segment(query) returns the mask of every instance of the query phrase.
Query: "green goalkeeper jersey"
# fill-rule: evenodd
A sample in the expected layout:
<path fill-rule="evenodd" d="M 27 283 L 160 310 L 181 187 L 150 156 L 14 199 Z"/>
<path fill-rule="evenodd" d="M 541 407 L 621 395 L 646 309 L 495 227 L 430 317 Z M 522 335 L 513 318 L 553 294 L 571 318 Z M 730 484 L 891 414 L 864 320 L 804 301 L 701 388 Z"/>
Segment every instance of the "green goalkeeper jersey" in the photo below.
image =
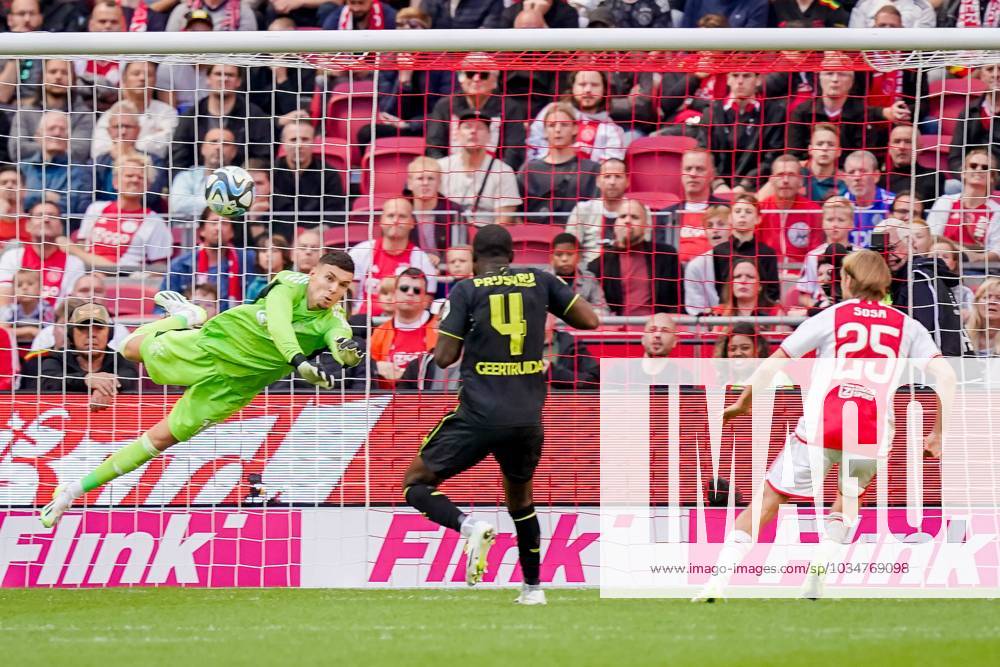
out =
<path fill-rule="evenodd" d="M 217 366 L 232 377 L 257 377 L 278 379 L 291 371 L 289 362 L 297 354 L 310 355 L 319 349 L 329 349 L 337 361 L 341 362 L 336 343 L 339 338 L 350 339 L 353 334 L 343 309 L 339 304 L 330 309 L 309 309 L 307 299 L 308 276 L 294 271 L 284 271 L 279 273 L 256 302 L 230 309 L 208 320 L 201 331 L 199 345 L 215 357 Z"/>

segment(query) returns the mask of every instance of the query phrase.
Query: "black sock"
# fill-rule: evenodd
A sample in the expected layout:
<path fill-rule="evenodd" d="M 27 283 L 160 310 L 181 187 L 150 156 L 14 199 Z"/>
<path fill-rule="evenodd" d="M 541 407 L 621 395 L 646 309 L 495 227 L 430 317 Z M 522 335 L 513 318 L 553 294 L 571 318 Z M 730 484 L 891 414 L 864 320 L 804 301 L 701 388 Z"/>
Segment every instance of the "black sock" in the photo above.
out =
<path fill-rule="evenodd" d="M 409 504 L 420 511 L 429 519 L 439 524 L 460 532 L 461 524 L 465 517 L 464 513 L 444 494 L 433 487 L 425 484 L 417 483 L 407 487 L 404 492 L 404 497 Z"/>
<path fill-rule="evenodd" d="M 540 568 L 540 526 L 534 506 L 530 505 L 526 508 L 509 512 L 516 528 L 519 558 L 521 566 L 524 582 L 529 585 L 538 585 Z"/>

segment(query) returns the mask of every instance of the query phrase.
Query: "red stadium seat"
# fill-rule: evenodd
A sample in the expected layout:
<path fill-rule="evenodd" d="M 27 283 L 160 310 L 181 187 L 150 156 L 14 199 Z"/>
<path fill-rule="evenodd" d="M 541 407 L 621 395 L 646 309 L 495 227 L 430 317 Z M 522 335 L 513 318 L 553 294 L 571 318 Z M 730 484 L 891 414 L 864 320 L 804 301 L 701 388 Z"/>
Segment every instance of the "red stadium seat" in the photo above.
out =
<path fill-rule="evenodd" d="M 948 154 L 950 150 L 951 135 L 941 135 L 940 137 L 933 135 L 921 135 L 917 155 L 917 163 L 926 168 L 941 170 L 948 170 Z"/>
<path fill-rule="evenodd" d="M 346 224 L 338 224 L 327 228 L 323 235 L 323 245 L 328 248 L 342 248 L 346 249 L 370 238 L 369 233 L 369 226 L 365 223 L 349 222 Z"/>
<path fill-rule="evenodd" d="M 560 225 L 538 224 L 522 224 L 508 227 L 513 241 L 514 249 L 514 261 L 518 264 L 549 264 L 550 260 L 552 239 L 557 235 L 565 230 Z"/>
<path fill-rule="evenodd" d="M 326 105 L 324 135 L 327 140 L 334 139 L 339 139 L 341 143 L 348 143 L 350 147 L 350 166 L 359 165 L 361 158 L 361 147 L 358 142 L 358 133 L 362 127 L 371 124 L 375 105 L 374 96 L 371 92 L 350 94 L 340 93 L 333 93 Z"/>
<path fill-rule="evenodd" d="M 641 192 L 666 192 L 680 195 L 682 191 L 681 184 L 681 161 L 683 153 L 697 146 L 695 138 L 683 136 L 654 136 L 637 139 L 629 146 L 626 153 L 626 161 L 630 182 L 630 191 Z"/>
<path fill-rule="evenodd" d="M 660 192 L 652 192 L 632 191 L 627 194 L 627 197 L 640 201 L 653 211 L 661 210 L 667 207 L 680 203 L 681 199 L 678 195 L 670 193 Z"/>
<path fill-rule="evenodd" d="M 986 87 L 982 81 L 972 76 L 959 79 L 947 79 L 928 82 L 928 98 L 921 102 L 925 104 L 929 117 L 940 119 L 940 133 L 949 135 L 953 134 L 955 125 L 959 117 L 964 114 L 968 107 L 970 102 L 982 94 Z"/>
<path fill-rule="evenodd" d="M 106 297 L 108 309 L 113 317 L 144 315 L 153 315 L 155 307 L 153 297 L 158 291 L 157 287 L 150 285 L 145 285 L 129 282 L 120 282 L 116 284 L 112 282 L 108 284 Z"/>
<path fill-rule="evenodd" d="M 351 209 L 350 221 L 354 223 L 367 225 L 370 212 L 374 212 L 374 220 L 377 232 L 378 219 L 385 201 L 390 198 L 390 195 L 376 193 L 371 195 L 371 203 L 368 195 L 356 197 L 353 201 Z"/>
<path fill-rule="evenodd" d="M 370 179 L 374 181 L 374 192 L 395 195 L 401 194 L 407 182 L 407 167 L 414 158 L 424 155 L 425 149 L 424 137 L 392 137 L 377 139 L 374 148 L 366 151 L 361 164 L 361 193 L 369 193 Z"/>

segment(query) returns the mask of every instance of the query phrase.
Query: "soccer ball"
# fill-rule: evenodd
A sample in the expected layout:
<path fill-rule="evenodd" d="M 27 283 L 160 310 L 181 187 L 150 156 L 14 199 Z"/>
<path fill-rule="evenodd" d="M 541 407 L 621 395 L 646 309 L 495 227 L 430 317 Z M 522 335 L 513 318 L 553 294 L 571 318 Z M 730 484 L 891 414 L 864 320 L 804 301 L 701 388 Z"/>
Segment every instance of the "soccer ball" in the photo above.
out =
<path fill-rule="evenodd" d="M 216 213 L 224 217 L 230 218 L 243 217 L 255 200 L 255 188 L 253 179 L 247 171 L 237 166 L 226 166 L 215 170 L 209 175 L 206 183 L 205 196 L 208 206 Z"/>

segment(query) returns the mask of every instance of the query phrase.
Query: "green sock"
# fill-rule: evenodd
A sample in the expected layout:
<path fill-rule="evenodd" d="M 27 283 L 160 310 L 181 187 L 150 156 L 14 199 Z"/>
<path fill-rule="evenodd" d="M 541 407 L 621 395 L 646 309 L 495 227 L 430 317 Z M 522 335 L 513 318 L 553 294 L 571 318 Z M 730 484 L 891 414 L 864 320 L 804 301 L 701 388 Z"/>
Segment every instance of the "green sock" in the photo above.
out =
<path fill-rule="evenodd" d="M 155 448 L 149 438 L 148 434 L 144 433 L 141 437 L 115 452 L 81 480 L 82 492 L 88 492 L 105 484 L 136 469 L 148 461 L 159 455 L 160 451 Z"/>
<path fill-rule="evenodd" d="M 185 317 L 178 315 L 172 315 L 140 326 L 127 336 L 121 345 L 122 349 L 132 339 L 137 336 L 153 334 L 159 332 L 188 329 L 190 328 Z"/>

